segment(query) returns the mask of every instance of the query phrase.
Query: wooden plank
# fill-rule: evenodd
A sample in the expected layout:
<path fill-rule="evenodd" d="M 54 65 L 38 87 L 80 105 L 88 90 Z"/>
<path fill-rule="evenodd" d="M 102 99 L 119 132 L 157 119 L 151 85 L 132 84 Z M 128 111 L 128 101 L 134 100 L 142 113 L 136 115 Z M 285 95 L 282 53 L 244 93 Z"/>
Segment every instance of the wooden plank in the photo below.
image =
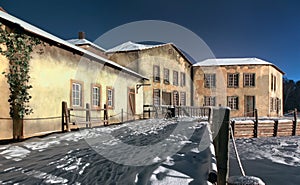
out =
<path fill-rule="evenodd" d="M 251 134 L 245 135 L 247 134 L 243 135 L 237 135 L 234 137 L 239 138 L 253 138 L 253 134 L 249 135 Z"/>
<path fill-rule="evenodd" d="M 217 183 L 219 185 L 226 185 L 227 183 L 229 171 L 229 116 L 230 112 L 229 108 L 220 108 L 218 109 L 214 108 L 212 114 L 212 134 L 216 133 L 218 134 L 214 135 L 214 139 L 213 143 L 216 150 L 217 168 L 218 168 Z"/>

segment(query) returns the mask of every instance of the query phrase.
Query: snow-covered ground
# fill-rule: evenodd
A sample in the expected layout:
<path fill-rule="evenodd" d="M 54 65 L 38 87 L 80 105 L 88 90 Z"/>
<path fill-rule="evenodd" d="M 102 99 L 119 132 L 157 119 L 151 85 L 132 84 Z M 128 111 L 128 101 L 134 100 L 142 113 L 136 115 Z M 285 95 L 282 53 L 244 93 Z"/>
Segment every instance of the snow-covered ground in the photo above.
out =
<path fill-rule="evenodd" d="M 268 185 L 296 185 L 300 184 L 300 136 L 295 136 L 293 137 L 276 137 L 262 138 L 240 139 L 236 139 L 237 148 L 240 155 L 241 159 L 246 175 L 259 177 L 261 179 Z M 230 176 L 241 176 L 234 152 L 232 148 L 232 144 L 231 142 L 230 163 Z"/>
<path fill-rule="evenodd" d="M 206 126 L 206 122 L 198 122 L 191 119 L 171 120 L 156 120 L 152 119 L 133 122 L 120 125 L 81 130 L 77 132 L 73 132 L 62 134 L 55 134 L 42 138 L 33 138 L 23 142 L 4 145 L 0 145 L 0 184 L 99 184 L 103 185 L 108 184 L 176 184 L 210 184 L 207 180 L 211 158 L 211 154 L 208 146 L 210 143 Z"/>
<path fill-rule="evenodd" d="M 81 131 L 61 134 L 54 134 L 41 138 L 33 138 L 23 142 L 4 145 L 0 145 L 0 184 L 77 184 L 116 184 L 146 184 L 163 185 L 167 184 L 174 185 L 186 184 L 195 185 L 210 184 L 207 179 L 211 155 L 208 149 L 209 144 L 205 122 L 194 122 L 190 120 L 171 121 L 159 120 L 145 120 L 124 124 L 98 128 L 79 130 Z M 276 138 L 236 139 L 237 146 L 246 175 L 259 177 L 268 185 L 300 185 L 300 137 L 278 137 Z M 241 176 L 233 150 L 230 150 L 230 176 Z"/>

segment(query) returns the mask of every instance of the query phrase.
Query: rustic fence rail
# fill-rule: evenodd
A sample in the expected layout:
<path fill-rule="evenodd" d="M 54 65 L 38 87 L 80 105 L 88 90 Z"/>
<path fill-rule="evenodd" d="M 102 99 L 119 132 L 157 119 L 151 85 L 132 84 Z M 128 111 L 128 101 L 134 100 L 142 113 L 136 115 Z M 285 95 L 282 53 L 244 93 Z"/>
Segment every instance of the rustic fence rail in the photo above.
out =
<path fill-rule="evenodd" d="M 210 119 L 211 117 L 211 107 L 203 107 L 183 106 L 162 106 L 148 105 L 144 105 L 143 116 L 144 119 L 151 118 L 157 118 L 176 117 L 181 117 L 185 116 L 192 117 L 200 117 Z"/>
<path fill-rule="evenodd" d="M 273 119 L 265 120 L 267 119 L 262 120 L 258 119 L 258 115 L 256 110 L 255 112 L 255 116 L 254 120 L 232 120 L 231 123 L 232 128 L 234 133 L 234 137 L 240 138 L 263 137 L 268 137 L 287 136 L 291 136 L 300 135 L 300 128 L 297 117 L 297 109 L 295 109 L 293 113 L 293 119 Z"/>
<path fill-rule="evenodd" d="M 86 103 L 86 107 L 84 108 L 68 108 L 67 103 L 68 102 L 62 102 L 62 112 L 61 119 L 62 121 L 61 126 L 62 132 L 69 131 L 70 131 L 71 127 L 70 125 L 75 125 L 78 127 L 82 127 L 84 124 L 86 128 L 90 128 L 92 127 L 92 123 L 98 122 L 102 122 L 104 126 L 108 124 L 108 112 L 106 108 L 106 106 L 104 103 L 104 109 L 91 109 L 89 103 Z M 96 117 L 92 117 L 91 114 L 93 112 L 97 112 L 98 116 Z M 73 112 L 81 112 L 84 113 L 79 115 L 71 114 Z M 101 112 L 103 112 L 103 117 L 101 117 Z M 71 117 L 76 118 L 72 120 Z M 85 111 L 85 116 L 84 114 Z"/>

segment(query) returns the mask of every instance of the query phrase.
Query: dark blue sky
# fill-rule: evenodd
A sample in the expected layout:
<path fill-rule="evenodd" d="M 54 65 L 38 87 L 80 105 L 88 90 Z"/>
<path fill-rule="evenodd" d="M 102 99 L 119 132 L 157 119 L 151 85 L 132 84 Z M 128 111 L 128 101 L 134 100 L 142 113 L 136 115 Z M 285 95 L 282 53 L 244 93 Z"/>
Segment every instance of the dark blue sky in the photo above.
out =
<path fill-rule="evenodd" d="M 187 28 L 195 33 L 204 40 L 213 52 L 216 57 L 258 57 L 273 63 L 284 71 L 289 79 L 300 80 L 300 2 L 296 0 L 211 0 L 204 1 L 200 0 L 154 0 L 150 1 L 136 0 L 122 0 L 118 1 L 112 0 L 43 0 L 39 1 L 29 0 L 0 0 L 0 5 L 9 13 L 64 39 L 69 39 L 77 37 L 77 31 L 85 31 L 88 39 L 93 41 L 106 32 L 120 25 L 134 21 L 145 20 L 160 20 L 172 22 L 178 24 Z"/>

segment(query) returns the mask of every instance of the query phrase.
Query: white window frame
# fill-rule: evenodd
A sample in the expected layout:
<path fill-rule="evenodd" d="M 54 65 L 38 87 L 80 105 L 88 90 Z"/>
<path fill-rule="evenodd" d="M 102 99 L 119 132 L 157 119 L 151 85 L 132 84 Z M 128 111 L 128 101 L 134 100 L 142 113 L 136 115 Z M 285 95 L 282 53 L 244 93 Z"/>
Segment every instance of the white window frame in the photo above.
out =
<path fill-rule="evenodd" d="M 239 87 L 239 73 L 228 73 L 227 77 L 228 85 L 229 88 L 235 88 Z"/>
<path fill-rule="evenodd" d="M 228 96 L 227 99 L 227 106 L 231 108 L 231 110 L 238 110 L 239 108 L 239 97 L 237 96 Z"/>
<path fill-rule="evenodd" d="M 107 87 L 107 108 L 112 109 L 114 108 L 114 89 L 111 87 Z"/>
<path fill-rule="evenodd" d="M 186 106 L 186 92 L 180 92 L 180 105 L 182 106 Z"/>
<path fill-rule="evenodd" d="M 74 107 L 83 107 L 83 82 L 78 81 L 74 80 L 71 80 L 71 106 Z"/>
<path fill-rule="evenodd" d="M 97 84 L 92 84 L 91 91 L 91 103 L 93 108 L 100 108 L 101 106 L 101 85 Z"/>
<path fill-rule="evenodd" d="M 169 78 L 170 74 L 169 70 L 170 71 L 169 69 L 165 68 L 164 69 L 164 83 L 166 84 L 170 84 L 170 79 Z"/>
<path fill-rule="evenodd" d="M 204 74 L 204 87 L 207 88 L 215 88 L 216 86 L 216 74 L 214 73 L 206 73 L 208 74 Z"/>
<path fill-rule="evenodd" d="M 255 73 L 244 73 L 244 87 L 255 87 L 255 79 L 256 81 L 255 77 L 256 79 L 255 75 L 256 77 Z"/>
<path fill-rule="evenodd" d="M 160 99 L 161 95 L 159 94 L 161 94 L 160 89 L 153 89 L 153 105 L 158 106 L 160 106 Z"/>
<path fill-rule="evenodd" d="M 173 71 L 173 85 L 178 86 L 178 71 Z"/>
<path fill-rule="evenodd" d="M 153 68 L 153 81 L 156 82 L 160 82 L 160 66 L 156 65 L 154 65 Z"/>
<path fill-rule="evenodd" d="M 204 106 L 215 106 L 216 104 L 216 97 L 214 96 L 204 96 Z"/>

